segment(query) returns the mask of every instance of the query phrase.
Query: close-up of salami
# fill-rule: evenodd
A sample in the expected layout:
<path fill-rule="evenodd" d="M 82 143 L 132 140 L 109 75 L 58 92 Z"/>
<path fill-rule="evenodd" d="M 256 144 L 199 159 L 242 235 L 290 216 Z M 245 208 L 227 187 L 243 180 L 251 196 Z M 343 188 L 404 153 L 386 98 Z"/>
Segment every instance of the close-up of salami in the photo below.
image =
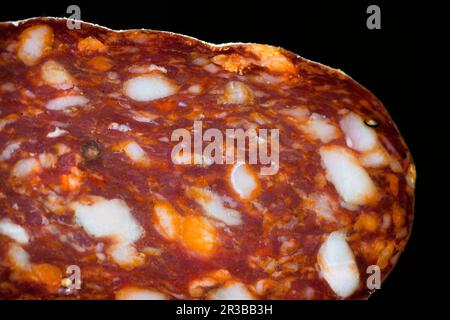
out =
<path fill-rule="evenodd" d="M 67 18 L 34 18 L 26 20 L 0 23 L 0 299 L 235 300 L 289 299 L 294 300 L 367 299 L 392 271 L 408 241 L 412 229 L 416 170 L 411 153 L 384 105 L 372 93 L 342 71 L 309 60 L 275 45 L 250 43 L 213 44 L 175 33 L 142 29 L 117 31 L 82 21 L 78 27 L 70 29 Z"/>

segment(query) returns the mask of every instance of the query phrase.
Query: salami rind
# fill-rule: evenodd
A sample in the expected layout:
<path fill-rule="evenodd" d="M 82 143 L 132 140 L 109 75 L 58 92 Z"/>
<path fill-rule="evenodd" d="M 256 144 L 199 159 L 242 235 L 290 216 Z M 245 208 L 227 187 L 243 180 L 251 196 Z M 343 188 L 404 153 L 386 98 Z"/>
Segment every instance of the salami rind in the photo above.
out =
<path fill-rule="evenodd" d="M 411 234 L 415 180 L 414 163 L 406 145 L 382 103 L 371 93 L 342 72 L 308 60 L 280 48 L 258 44 L 209 44 L 187 36 L 151 30 L 115 31 L 82 21 L 79 29 L 68 28 L 66 19 L 38 18 L 0 24 L 0 299 L 363 299 L 369 297 L 373 288 L 367 286 L 367 278 L 379 269 L 382 281 L 395 265 Z M 197 153 L 174 157 L 174 132 L 180 129 L 193 133 L 211 128 L 226 135 L 226 129 L 276 129 L 279 135 L 278 163 L 275 171 L 265 175 L 262 163 L 219 163 Z M 81 286 L 74 287 L 73 272 L 79 272 Z"/>

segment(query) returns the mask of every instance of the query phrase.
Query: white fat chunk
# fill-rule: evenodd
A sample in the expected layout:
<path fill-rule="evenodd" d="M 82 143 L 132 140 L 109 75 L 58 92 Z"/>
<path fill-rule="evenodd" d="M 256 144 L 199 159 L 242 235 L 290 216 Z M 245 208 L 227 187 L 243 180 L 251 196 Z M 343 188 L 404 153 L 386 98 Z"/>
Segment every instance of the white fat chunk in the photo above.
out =
<path fill-rule="evenodd" d="M 41 153 L 38 157 L 40 163 L 43 168 L 48 169 L 53 167 L 56 165 L 57 161 L 58 160 L 56 155 L 49 153 Z"/>
<path fill-rule="evenodd" d="M 292 117 L 300 121 L 306 120 L 310 113 L 308 109 L 304 107 L 296 107 L 298 108 L 288 109 L 284 109 L 279 111 L 280 114 Z"/>
<path fill-rule="evenodd" d="M 252 102 L 253 98 L 253 94 L 249 87 L 243 83 L 238 81 L 232 81 L 228 82 L 225 88 L 223 97 L 220 100 L 221 103 L 230 104 L 243 104 Z"/>
<path fill-rule="evenodd" d="M 131 130 L 131 128 L 127 125 L 123 124 L 119 124 L 115 122 L 112 122 L 108 127 L 109 130 L 114 130 L 122 132 L 127 132 Z"/>
<path fill-rule="evenodd" d="M 31 271 L 32 266 L 31 266 L 29 254 L 20 246 L 16 244 L 12 244 L 9 248 L 8 252 L 8 256 L 9 260 L 13 265 L 16 268 L 20 270 L 27 271 Z"/>
<path fill-rule="evenodd" d="M 89 101 L 86 97 L 82 96 L 63 96 L 51 100 L 47 102 L 46 107 L 47 109 L 52 110 L 59 111 L 64 110 L 71 107 L 78 106 L 82 106 L 86 105 Z"/>
<path fill-rule="evenodd" d="M 269 84 L 277 84 L 283 81 L 284 81 L 283 77 L 277 76 L 264 72 L 260 72 L 260 73 L 252 77 L 253 80 L 260 83 Z"/>
<path fill-rule="evenodd" d="M 250 198 L 252 194 L 256 189 L 258 185 L 254 175 L 250 170 L 251 170 L 246 164 L 242 163 L 234 164 L 231 174 L 231 183 L 234 189 L 239 195 L 241 198 L 246 199 Z"/>
<path fill-rule="evenodd" d="M 21 244 L 27 244 L 29 241 L 29 236 L 27 232 L 23 227 L 19 225 L 14 223 L 8 219 L 4 219 L 0 220 L 0 234 L 4 235 L 16 241 Z"/>
<path fill-rule="evenodd" d="M 191 86 L 187 89 L 189 93 L 194 94 L 200 94 L 202 91 L 203 90 L 201 85 L 196 84 Z"/>
<path fill-rule="evenodd" d="M 49 138 L 55 138 L 65 134 L 66 132 L 67 134 L 67 131 L 63 129 L 61 129 L 58 127 L 57 126 L 54 130 L 54 131 L 48 133 L 47 136 Z"/>
<path fill-rule="evenodd" d="M 203 57 L 198 57 L 194 59 L 193 58 L 192 63 L 195 65 L 203 66 L 209 63 L 209 60 L 207 58 Z"/>
<path fill-rule="evenodd" d="M 195 200 L 203 209 L 207 215 L 216 219 L 223 222 L 228 225 L 238 225 L 242 224 L 241 214 L 237 211 L 233 209 L 225 207 L 223 202 L 220 196 L 206 189 L 194 188 Z"/>
<path fill-rule="evenodd" d="M 167 205 L 161 204 L 156 204 L 154 208 L 154 212 L 156 217 L 157 222 L 159 231 L 167 238 L 172 240 L 177 237 L 177 227 L 178 223 L 177 219 L 178 217 L 177 213 L 172 211 Z"/>
<path fill-rule="evenodd" d="M 145 151 L 144 151 L 140 145 L 133 141 L 128 143 L 125 145 L 124 150 L 127 156 L 133 161 L 138 162 L 142 162 L 146 160 L 147 159 Z"/>
<path fill-rule="evenodd" d="M 312 118 L 305 124 L 307 125 L 303 126 L 304 130 L 314 138 L 323 142 L 327 143 L 339 137 L 339 130 L 335 126 L 331 124 L 326 120 L 322 118 Z"/>
<path fill-rule="evenodd" d="M 413 162 L 408 167 L 406 174 L 406 181 L 409 187 L 414 190 L 416 182 L 416 168 Z"/>
<path fill-rule="evenodd" d="M 45 52 L 46 48 L 52 40 L 53 36 L 53 31 L 49 26 L 45 25 L 37 25 L 39 26 L 34 26 L 27 29 L 21 34 L 22 42 L 20 46 L 18 51 L 18 55 L 19 59 L 23 62 L 28 65 L 32 65 L 36 63 L 42 56 Z"/>
<path fill-rule="evenodd" d="M 340 124 L 341 129 L 343 130 L 346 136 L 347 145 L 351 148 L 360 151 L 366 151 L 371 149 L 376 146 L 378 141 L 376 133 L 373 129 L 364 124 L 363 118 L 354 113 L 350 112 L 341 119 Z"/>
<path fill-rule="evenodd" d="M 123 200 L 115 199 L 109 200 L 101 197 L 93 196 L 89 198 L 89 203 L 85 204 L 78 202 L 73 203 L 72 207 L 75 211 L 75 215 L 76 223 L 82 227 L 90 235 L 94 237 L 113 237 L 116 241 L 128 243 L 134 242 L 140 238 L 143 232 L 141 227 L 133 216 L 130 209 Z"/>
<path fill-rule="evenodd" d="M 133 119 L 139 122 L 146 123 L 155 123 L 155 121 L 158 117 L 158 116 L 148 112 L 140 111 L 130 110 Z"/>
<path fill-rule="evenodd" d="M 159 65 L 150 64 L 149 69 L 150 73 L 152 71 L 158 71 L 163 73 L 167 73 L 167 69 L 165 67 L 157 66 Z"/>
<path fill-rule="evenodd" d="M 0 155 L 0 160 L 2 161 L 10 159 L 14 152 L 20 148 L 21 142 L 12 142 L 7 145 Z"/>
<path fill-rule="evenodd" d="M 58 143 L 55 147 L 57 155 L 60 156 L 65 154 L 71 151 L 71 150 L 67 145 L 60 143 Z"/>
<path fill-rule="evenodd" d="M 392 171 L 397 173 L 401 173 L 403 170 L 401 163 L 396 159 L 390 158 L 389 163 L 390 168 Z M 382 166 L 381 164 L 379 167 Z"/>
<path fill-rule="evenodd" d="M 149 75 L 141 76 L 133 78 L 125 82 L 124 87 L 124 91 L 127 96 L 134 100 L 139 101 L 149 101 L 162 98 L 167 97 L 176 93 L 176 87 L 165 77 L 159 74 L 151 74 Z"/>
<path fill-rule="evenodd" d="M 369 204 L 377 200 L 378 193 L 374 183 L 364 168 L 360 165 L 358 159 L 343 147 L 333 146 L 335 147 L 323 147 L 319 150 L 323 165 L 326 170 L 328 179 L 334 186 L 339 194 L 348 204 L 357 205 Z"/>
<path fill-rule="evenodd" d="M 60 64 L 52 60 L 49 60 L 42 65 L 41 72 L 42 79 L 49 85 L 54 86 L 60 89 L 67 89 L 73 87 L 73 83 L 72 78 L 65 68 Z"/>
<path fill-rule="evenodd" d="M 132 118 L 135 120 L 139 122 L 146 123 L 151 123 L 155 121 L 152 118 L 143 116 L 141 115 L 136 115 Z"/>
<path fill-rule="evenodd" d="M 358 268 L 352 251 L 346 240 L 345 236 L 341 231 L 337 231 L 330 234 L 326 240 L 321 246 L 318 253 L 318 261 L 322 275 L 334 292 L 340 297 L 345 298 L 353 294 L 359 286 L 359 282 L 360 278 Z"/>
<path fill-rule="evenodd" d="M 209 288 L 214 286 L 217 285 L 217 280 L 213 278 L 203 278 L 201 279 L 197 279 L 192 281 L 189 285 L 189 291 L 192 296 L 197 297 L 201 295 L 204 289 L 205 288 Z"/>
<path fill-rule="evenodd" d="M 254 298 L 253 296 L 246 287 L 243 283 L 237 282 L 232 282 L 220 288 L 210 291 L 208 297 L 211 300 L 253 300 Z"/>
<path fill-rule="evenodd" d="M 116 300 L 167 300 L 168 298 L 165 294 L 152 290 L 135 287 L 127 287 L 119 290 L 116 294 Z"/>
<path fill-rule="evenodd" d="M 143 65 L 133 66 L 127 69 L 131 73 L 148 73 L 154 71 L 158 71 L 162 73 L 167 73 L 167 69 L 163 67 L 152 64 L 148 65 Z"/>
<path fill-rule="evenodd" d="M 40 165 L 38 161 L 34 158 L 27 158 L 29 159 L 24 159 L 20 160 L 16 163 L 12 169 L 12 176 L 20 178 L 22 178 L 32 173 L 40 170 Z"/>
<path fill-rule="evenodd" d="M 216 65 L 212 63 L 210 63 L 206 65 L 202 68 L 208 72 L 213 74 L 218 72 L 222 69 Z"/>
<path fill-rule="evenodd" d="M 311 199 L 313 204 L 313 208 L 311 208 L 315 211 L 318 216 L 328 221 L 336 221 L 336 219 L 334 215 L 334 211 L 333 204 L 328 196 L 323 194 L 315 194 L 311 196 Z"/>
<path fill-rule="evenodd" d="M 128 266 L 138 265 L 144 261 L 142 256 L 138 252 L 134 246 L 128 243 L 120 243 L 113 246 L 108 251 L 111 256 L 116 263 L 121 266 L 127 267 Z"/>
<path fill-rule="evenodd" d="M 381 147 L 376 148 L 376 149 L 365 154 L 360 157 L 360 160 L 363 166 L 368 167 L 379 168 L 388 165 L 390 162 L 390 158 L 386 151 Z"/>

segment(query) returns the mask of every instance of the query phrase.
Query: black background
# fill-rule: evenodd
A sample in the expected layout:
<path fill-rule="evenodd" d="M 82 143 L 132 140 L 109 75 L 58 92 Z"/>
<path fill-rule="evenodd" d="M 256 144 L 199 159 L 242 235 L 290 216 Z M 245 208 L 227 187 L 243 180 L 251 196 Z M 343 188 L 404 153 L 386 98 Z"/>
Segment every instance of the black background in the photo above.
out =
<path fill-rule="evenodd" d="M 368 304 L 378 309 L 401 302 L 408 304 L 408 309 L 416 307 L 415 302 L 434 297 L 433 291 L 427 288 L 429 283 L 435 283 L 440 269 L 433 264 L 436 262 L 428 244 L 430 239 L 440 237 L 433 231 L 431 223 L 436 216 L 449 214 L 437 203 L 437 193 L 445 189 L 445 180 L 449 178 L 448 168 L 438 166 L 436 152 L 437 146 L 449 137 L 440 135 L 437 121 L 448 118 L 447 108 L 434 106 L 431 89 L 432 81 L 432 49 L 429 37 L 432 31 L 429 25 L 429 15 L 438 9 L 430 2 L 420 4 L 403 1 L 277 1 L 226 1 L 222 0 L 177 2 L 161 0 L 157 1 L 125 1 L 114 2 L 81 1 L 35 2 L 13 2 L 0 4 L 0 21 L 17 20 L 37 16 L 70 16 L 65 12 L 69 4 L 78 4 L 81 9 L 81 19 L 115 29 L 145 28 L 183 33 L 212 43 L 235 42 L 254 42 L 270 44 L 283 47 L 304 57 L 342 70 L 371 91 L 384 103 L 409 146 L 416 164 L 418 173 L 415 219 L 411 238 L 397 266 L 379 290 L 369 300 Z M 370 30 L 366 27 L 367 7 L 375 3 L 381 7 L 381 30 Z"/>

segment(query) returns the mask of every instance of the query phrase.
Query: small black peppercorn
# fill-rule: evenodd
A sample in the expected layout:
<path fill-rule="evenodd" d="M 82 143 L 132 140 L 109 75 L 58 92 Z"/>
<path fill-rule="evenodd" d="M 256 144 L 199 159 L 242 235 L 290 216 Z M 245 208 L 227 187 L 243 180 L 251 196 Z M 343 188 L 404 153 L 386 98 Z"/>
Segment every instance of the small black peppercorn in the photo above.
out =
<path fill-rule="evenodd" d="M 93 161 L 97 160 L 101 157 L 102 149 L 100 143 L 95 140 L 89 140 L 82 143 L 81 147 L 81 151 L 83 158 L 87 161 Z"/>

